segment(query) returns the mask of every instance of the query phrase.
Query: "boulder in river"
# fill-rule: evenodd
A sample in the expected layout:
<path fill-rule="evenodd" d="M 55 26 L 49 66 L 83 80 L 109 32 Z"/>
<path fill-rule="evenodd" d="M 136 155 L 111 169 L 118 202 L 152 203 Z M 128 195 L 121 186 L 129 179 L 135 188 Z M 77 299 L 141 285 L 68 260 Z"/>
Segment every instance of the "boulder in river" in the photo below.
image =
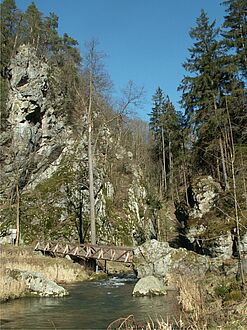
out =
<path fill-rule="evenodd" d="M 165 295 L 166 293 L 166 288 L 165 288 L 163 280 L 161 280 L 153 276 L 148 276 L 143 278 L 142 278 L 137 282 L 135 286 L 132 294 L 135 296 L 146 296 L 161 295 Z"/>

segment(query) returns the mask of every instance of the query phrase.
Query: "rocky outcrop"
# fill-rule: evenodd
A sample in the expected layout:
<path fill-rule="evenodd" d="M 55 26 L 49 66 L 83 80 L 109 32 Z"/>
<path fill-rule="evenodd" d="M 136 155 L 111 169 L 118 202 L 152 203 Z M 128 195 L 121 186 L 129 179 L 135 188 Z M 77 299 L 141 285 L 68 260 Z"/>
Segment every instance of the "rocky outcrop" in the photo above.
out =
<path fill-rule="evenodd" d="M 187 228 L 186 232 L 186 236 L 188 240 L 193 248 L 193 250 L 199 253 L 208 255 L 211 257 L 218 257 L 222 259 L 228 259 L 232 257 L 233 253 L 233 238 L 231 232 L 229 230 L 224 234 L 219 235 L 216 237 L 211 238 L 207 238 L 207 228 L 203 225 L 198 225 L 196 228 L 195 226 Z"/>
<path fill-rule="evenodd" d="M 52 163 L 57 160 L 65 147 L 69 138 L 69 131 L 65 126 L 64 119 L 61 115 L 59 116 L 51 101 L 49 83 L 49 66 L 45 61 L 38 58 L 34 49 L 29 46 L 23 45 L 12 60 L 9 69 L 9 77 L 10 89 L 8 99 L 7 108 L 9 113 L 7 130 L 1 134 L 2 160 L 1 165 L 2 169 L 0 178 L 1 184 L 0 198 L 4 198 L 5 195 L 10 196 L 18 181 L 20 189 L 24 189 L 25 186 L 36 178 L 47 169 L 52 167 Z M 57 95 L 53 101 L 59 105 L 61 101 L 58 96 L 59 90 Z"/>
<path fill-rule="evenodd" d="M 209 257 L 200 255 L 182 248 L 177 249 L 171 248 L 167 242 L 159 242 L 156 240 L 151 240 L 138 247 L 134 251 L 134 269 L 136 270 L 138 278 L 141 278 L 149 276 L 154 276 L 158 278 L 166 278 L 172 273 L 195 274 L 199 275 L 204 274 L 210 269 L 210 264 L 211 262 Z"/>
<path fill-rule="evenodd" d="M 247 231 L 242 235 L 241 240 L 241 244 L 240 248 L 242 253 L 247 254 Z"/>
<path fill-rule="evenodd" d="M 232 236 L 230 231 L 227 231 L 226 234 L 219 235 L 219 236 L 214 239 L 208 240 L 208 243 L 204 244 L 205 248 L 203 249 L 207 250 L 207 254 L 211 256 L 212 257 L 219 257 L 222 259 L 228 259 L 232 257 L 233 255 L 233 241 Z"/>
<path fill-rule="evenodd" d="M 222 191 L 220 184 L 214 181 L 214 179 L 210 176 L 205 177 L 200 177 L 194 180 L 188 190 L 189 201 L 192 208 L 189 215 L 193 218 L 201 218 L 213 208 L 218 197 L 220 192 Z"/>
<path fill-rule="evenodd" d="M 224 260 L 232 257 L 234 250 L 234 238 L 232 235 L 231 230 L 233 227 L 232 220 L 227 217 L 218 205 L 221 194 L 223 193 L 220 184 L 215 181 L 211 176 L 200 176 L 202 177 L 194 178 L 188 190 L 188 193 L 190 208 L 188 207 L 184 210 L 184 214 L 186 214 L 186 220 L 182 230 L 183 237 L 182 246 L 201 254 L 207 255 L 211 257 L 218 257 Z M 180 209 L 180 214 L 182 213 Z"/>
<path fill-rule="evenodd" d="M 153 276 L 148 276 L 142 278 L 137 282 L 135 286 L 132 294 L 135 296 L 150 296 L 165 295 L 166 293 L 166 288 L 164 284 L 163 280 L 157 278 Z"/>

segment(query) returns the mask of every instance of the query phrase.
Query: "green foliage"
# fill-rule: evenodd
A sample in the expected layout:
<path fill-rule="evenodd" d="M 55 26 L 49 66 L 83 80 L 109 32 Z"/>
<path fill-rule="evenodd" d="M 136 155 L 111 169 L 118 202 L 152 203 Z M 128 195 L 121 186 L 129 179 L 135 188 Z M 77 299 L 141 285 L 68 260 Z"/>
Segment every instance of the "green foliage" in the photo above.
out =
<path fill-rule="evenodd" d="M 0 97 L 0 131 L 2 131 L 5 129 L 8 116 L 8 113 L 6 105 L 8 93 L 9 90 L 7 80 L 0 76 L 0 92 L 1 90 Z"/>
<path fill-rule="evenodd" d="M 4 0 L 0 5 L 0 21 L 1 27 L 0 31 L 1 35 L 1 54 L 0 69 L 2 77 L 6 77 L 7 69 L 11 55 L 13 54 L 15 42 L 15 38 L 17 33 L 18 26 L 20 19 L 20 13 L 17 8 L 14 0 Z"/>
<path fill-rule="evenodd" d="M 41 12 L 38 9 L 34 3 L 33 1 L 27 8 L 27 9 L 23 16 L 22 35 L 23 41 L 24 43 L 28 43 L 35 47 L 37 50 L 39 47 L 40 42 L 42 45 L 42 40 L 41 40 L 43 33 L 42 34 L 43 25 L 43 21 Z"/>
<path fill-rule="evenodd" d="M 94 120 L 95 142 L 101 143 L 97 130 L 106 119 L 114 134 L 115 141 L 120 141 L 115 148 L 123 145 L 132 152 L 134 161 L 139 161 L 145 170 L 145 181 L 150 180 L 146 202 L 148 210 L 140 206 L 140 216 L 145 223 L 147 216 L 154 217 L 154 211 L 161 210 L 162 200 L 168 197 L 184 206 L 180 211 L 180 215 L 187 218 L 187 207 L 183 195 L 189 184 L 190 172 L 212 174 L 220 180 L 222 167 L 222 161 L 226 160 L 228 177 L 230 172 L 230 155 L 232 151 L 229 123 L 231 121 L 234 142 L 238 145 L 235 164 L 241 164 L 240 150 L 247 141 L 246 88 L 243 77 L 246 78 L 246 40 L 246 0 L 229 0 L 224 2 L 227 8 L 222 33 L 224 39 L 220 41 L 220 31 L 214 20 L 211 24 L 204 10 L 189 33 L 195 44 L 189 49 L 190 56 L 183 65 L 187 73 L 179 88 L 183 92 L 181 103 L 185 112 L 185 118 L 177 111 L 167 95 L 158 87 L 154 96 L 149 126 L 152 140 L 149 139 L 146 126 L 136 120 L 131 122 L 128 118 L 117 115 L 105 97 L 110 87 L 109 77 L 103 69 L 102 54 L 95 51 L 95 41 L 88 44 L 88 54 L 81 69 L 81 58 L 77 41 L 66 33 L 60 36 L 58 32 L 58 17 L 54 12 L 45 18 L 33 1 L 24 13 L 18 10 L 14 0 L 3 0 L 1 4 L 1 40 L 2 44 L 1 61 L 1 129 L 5 128 L 8 115 L 6 111 L 8 66 L 12 57 L 20 44 L 24 43 L 32 45 L 41 59 L 46 58 L 53 69 L 49 78 L 49 96 L 55 104 L 58 89 L 64 106 L 57 106 L 69 124 L 75 125 L 79 136 L 84 129 L 81 119 L 86 110 L 89 91 L 89 80 L 91 72 L 93 77 L 93 92 L 95 99 L 93 110 L 97 109 Z M 82 239 L 80 231 L 84 225 L 84 239 L 87 234 L 88 222 L 88 214 L 82 214 L 82 189 L 88 189 L 87 168 L 81 166 L 76 175 L 69 160 L 49 179 L 39 184 L 32 194 L 24 193 L 21 200 L 21 215 L 23 220 L 22 233 L 26 241 L 32 241 L 34 237 L 41 235 L 45 238 L 73 237 L 78 236 Z M 107 141 L 101 149 L 97 146 L 96 154 L 103 153 L 104 166 L 108 163 L 108 175 L 115 188 L 114 199 L 106 198 L 106 206 L 107 218 L 103 220 L 105 227 L 104 236 L 110 229 L 113 242 L 123 242 L 131 245 L 133 225 L 137 226 L 136 219 L 127 216 L 124 208 L 128 200 L 128 191 L 134 178 L 131 157 L 115 160 L 117 151 Z M 215 210 L 199 221 L 206 223 L 212 221 L 213 225 L 206 235 L 213 235 L 228 229 L 232 222 L 222 221 L 222 211 L 233 217 L 233 199 L 230 191 L 222 197 Z M 242 172 L 237 178 L 238 187 L 242 186 L 245 167 L 238 165 L 237 173 Z M 12 209 L 3 212 L 7 220 L 14 223 L 16 212 Z M 145 239 L 145 224 L 138 229 L 141 239 Z M 244 189 L 239 187 L 238 198 L 243 204 Z M 224 141 L 222 158 L 220 154 L 219 139 Z M 61 213 L 66 214 L 66 221 L 60 221 Z M 221 287 L 219 294 L 226 295 Z M 62 207 L 58 201 L 63 201 Z M 243 156 L 245 161 L 246 149 Z M 129 96 L 126 90 L 125 95 Z"/>
<path fill-rule="evenodd" d="M 241 72 L 246 79 L 247 77 L 247 51 L 246 47 L 247 33 L 247 5 L 245 0 L 229 0 L 222 2 L 226 7 L 226 13 L 225 20 L 223 26 L 223 31 L 222 33 L 224 38 L 223 41 L 226 50 L 229 51 L 228 55 L 228 59 L 231 64 L 231 68 L 237 72 Z"/>
<path fill-rule="evenodd" d="M 160 87 L 159 86 L 153 98 L 154 105 L 150 114 L 150 119 L 149 126 L 153 140 L 153 144 L 151 151 L 152 159 L 154 163 L 153 167 L 157 167 L 158 170 L 156 176 L 157 185 L 160 185 L 162 191 L 166 194 L 169 189 L 170 198 L 173 198 L 174 172 L 175 174 L 174 164 L 179 158 L 182 152 L 183 139 L 182 132 L 182 117 L 180 113 L 176 111 L 168 96 L 165 97 Z M 167 179 L 169 179 L 169 186 L 167 183 Z"/>
<path fill-rule="evenodd" d="M 220 297 L 224 303 L 235 301 L 241 301 L 241 300 L 243 297 L 239 283 L 238 283 L 235 281 L 227 281 L 229 282 L 224 281 L 215 287 L 215 292 L 216 296 Z"/>
<path fill-rule="evenodd" d="M 226 285 L 223 283 L 221 284 L 215 288 L 215 291 L 216 295 L 220 297 L 224 300 L 226 297 L 230 292 L 230 288 Z"/>
<path fill-rule="evenodd" d="M 210 24 L 206 13 L 202 10 L 200 17 L 198 18 L 196 27 L 191 29 L 190 34 L 191 38 L 195 40 L 193 47 L 189 49 L 190 53 L 190 57 L 183 65 L 186 70 L 190 75 L 184 77 L 180 86 L 179 89 L 183 91 L 182 99 L 181 103 L 183 106 L 189 119 L 190 123 L 198 133 L 198 139 L 202 136 L 210 138 L 210 131 L 214 130 L 214 134 L 216 133 L 215 129 L 217 125 L 215 122 L 217 119 L 214 112 L 218 94 L 221 88 L 221 83 L 224 77 L 219 62 L 221 51 L 217 40 L 219 29 L 215 27 L 215 22 Z"/>
<path fill-rule="evenodd" d="M 161 203 L 160 200 L 156 197 L 154 193 L 150 194 L 148 194 L 146 200 L 147 205 L 152 209 L 160 210 L 162 206 L 161 207 Z"/>
<path fill-rule="evenodd" d="M 238 73 L 242 70 L 241 66 L 232 53 L 228 55 L 227 50 L 234 49 L 229 45 L 234 45 L 229 40 L 231 38 L 230 34 L 224 33 L 224 41 L 220 40 L 220 30 L 216 25 L 215 20 L 210 24 L 207 14 L 202 10 L 195 27 L 191 29 L 190 35 L 194 42 L 193 46 L 189 50 L 190 56 L 183 65 L 188 74 L 183 79 L 178 89 L 183 92 L 181 102 L 187 118 L 187 124 L 193 134 L 190 138 L 194 140 L 191 148 L 193 156 L 191 160 L 193 167 L 193 171 L 198 170 L 202 173 L 212 175 L 220 181 L 228 189 L 227 177 L 231 176 L 231 172 L 229 167 L 231 150 L 231 144 L 246 141 L 246 133 L 244 128 L 247 124 L 246 113 L 246 91 Z M 230 29 L 235 29 L 235 37 L 240 34 L 237 26 L 243 26 L 243 17 L 246 17 L 246 6 L 242 0 L 232 0 L 224 2 L 229 7 L 224 26 L 225 30 Z M 233 134 L 233 140 L 230 142 L 230 130 Z M 238 10 L 238 20 L 235 15 Z M 235 48 L 236 53 L 240 52 Z M 243 63 L 243 53 L 241 53 Z"/>

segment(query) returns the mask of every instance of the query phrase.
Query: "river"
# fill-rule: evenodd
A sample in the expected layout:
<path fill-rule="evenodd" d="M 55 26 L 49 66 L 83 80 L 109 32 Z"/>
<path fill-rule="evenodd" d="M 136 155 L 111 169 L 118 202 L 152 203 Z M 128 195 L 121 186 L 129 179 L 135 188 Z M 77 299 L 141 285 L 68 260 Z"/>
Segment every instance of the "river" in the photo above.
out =
<path fill-rule="evenodd" d="M 101 329 L 105 329 L 113 320 L 133 314 L 136 320 L 142 322 L 150 317 L 155 320 L 157 317 L 168 318 L 173 318 L 178 312 L 175 296 L 175 292 L 168 292 L 168 295 L 160 297 L 132 297 L 131 294 L 136 281 L 133 277 L 114 277 L 103 281 L 84 282 L 66 286 L 70 293 L 69 296 L 61 298 L 23 298 L 5 303 L 0 305 L 1 311 L 1 329 L 16 329 L 20 330 L 39 329 Z"/>

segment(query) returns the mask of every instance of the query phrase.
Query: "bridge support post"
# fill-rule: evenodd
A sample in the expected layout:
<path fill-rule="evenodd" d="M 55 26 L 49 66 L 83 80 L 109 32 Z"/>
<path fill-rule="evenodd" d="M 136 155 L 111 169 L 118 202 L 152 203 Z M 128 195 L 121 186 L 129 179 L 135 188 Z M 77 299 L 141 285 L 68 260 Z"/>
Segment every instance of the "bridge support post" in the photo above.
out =
<path fill-rule="evenodd" d="M 104 263 L 104 272 L 107 273 L 107 260 L 105 260 Z"/>

